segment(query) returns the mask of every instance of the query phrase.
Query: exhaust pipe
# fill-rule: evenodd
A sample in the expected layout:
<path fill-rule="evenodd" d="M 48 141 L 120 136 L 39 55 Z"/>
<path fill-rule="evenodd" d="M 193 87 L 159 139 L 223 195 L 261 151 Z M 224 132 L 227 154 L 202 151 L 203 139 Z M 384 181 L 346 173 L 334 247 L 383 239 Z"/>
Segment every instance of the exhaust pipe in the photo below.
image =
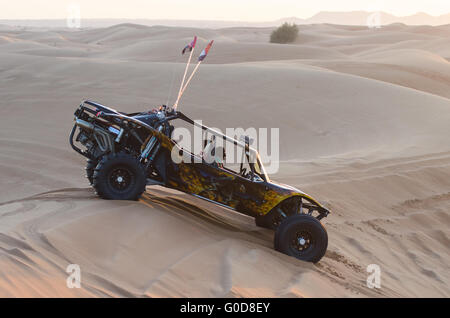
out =
<path fill-rule="evenodd" d="M 97 127 L 96 128 L 93 124 L 81 119 L 76 119 L 75 121 L 75 125 L 79 127 L 88 131 L 93 132 L 93 137 L 94 137 L 96 141 L 98 146 L 102 152 L 112 151 L 113 152 L 115 151 L 114 142 L 112 139 L 110 134 L 105 130 L 101 128 Z"/>
<path fill-rule="evenodd" d="M 89 131 L 95 130 L 94 129 L 94 125 L 86 121 L 80 119 L 76 119 L 76 125 Z"/>

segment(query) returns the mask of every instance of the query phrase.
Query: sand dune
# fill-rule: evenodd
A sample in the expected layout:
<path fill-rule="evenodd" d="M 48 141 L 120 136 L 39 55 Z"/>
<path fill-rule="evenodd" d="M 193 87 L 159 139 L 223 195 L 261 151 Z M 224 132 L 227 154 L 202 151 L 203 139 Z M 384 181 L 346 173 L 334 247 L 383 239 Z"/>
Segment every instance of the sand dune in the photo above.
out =
<path fill-rule="evenodd" d="M 383 51 L 377 49 L 376 51 L 370 50 L 367 52 L 356 54 L 354 60 L 311 60 L 303 62 L 316 66 L 325 68 L 339 72 L 343 72 L 360 76 L 384 81 L 441 96 L 448 98 L 450 97 L 450 64 L 446 59 L 439 55 L 428 51 L 415 49 L 387 49 Z"/>
<path fill-rule="evenodd" d="M 0 172 L 0 296 L 127 297 L 134 296 L 167 297 L 335 297 L 449 297 L 450 151 L 450 95 L 448 27 L 415 27 L 392 25 L 379 30 L 329 25 L 302 26 L 299 40 L 293 45 L 267 44 L 270 28 L 237 28 L 204 30 L 124 24 L 107 28 L 76 31 L 0 28 Z M 280 127 L 281 170 L 271 178 L 300 188 L 326 202 L 333 212 L 324 222 L 330 239 L 328 252 L 317 265 L 298 261 L 274 251 L 272 247 L 273 233 L 255 226 L 252 219 L 204 202 L 184 194 L 158 187 L 147 187 L 147 193 L 137 202 L 114 202 L 97 199 L 84 177 L 84 160 L 70 149 L 67 140 L 74 110 L 81 100 L 89 98 L 124 111 L 137 111 L 173 101 L 184 66 L 179 50 L 197 33 L 201 47 L 212 38 L 217 42 L 186 93 L 181 108 L 190 116 L 216 127 Z M 368 289 L 365 284 L 367 264 L 380 264 L 382 271 L 382 289 Z M 73 262 L 82 267 L 82 289 L 66 288 L 66 266 Z"/>

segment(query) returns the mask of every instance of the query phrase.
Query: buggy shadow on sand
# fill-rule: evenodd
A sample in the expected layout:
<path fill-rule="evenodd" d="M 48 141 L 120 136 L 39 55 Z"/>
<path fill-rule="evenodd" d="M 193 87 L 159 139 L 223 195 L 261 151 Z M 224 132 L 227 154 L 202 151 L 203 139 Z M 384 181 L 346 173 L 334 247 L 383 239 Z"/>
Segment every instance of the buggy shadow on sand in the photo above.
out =
<path fill-rule="evenodd" d="M 272 181 L 266 173 L 258 152 L 249 145 L 249 137 L 242 141 L 229 137 L 194 121 L 178 111 L 164 107 L 149 112 L 126 114 L 91 101 L 84 101 L 75 112 L 75 123 L 70 136 L 70 143 L 73 149 L 87 158 L 86 174 L 89 181 L 99 196 L 104 199 L 123 200 L 137 200 L 144 191 L 147 185 L 159 185 L 181 191 L 255 218 L 256 225 L 275 230 L 274 246 L 276 250 L 305 261 L 318 262 L 326 252 L 328 241 L 327 233 L 320 220 L 328 215 L 329 211 L 312 197 L 295 188 Z M 215 162 L 209 163 L 202 157 L 182 148 L 172 138 L 174 120 L 181 120 L 191 125 L 195 125 L 210 134 L 243 149 L 246 158 L 237 171 L 228 168 Z M 175 153 L 180 160 L 173 160 Z"/>

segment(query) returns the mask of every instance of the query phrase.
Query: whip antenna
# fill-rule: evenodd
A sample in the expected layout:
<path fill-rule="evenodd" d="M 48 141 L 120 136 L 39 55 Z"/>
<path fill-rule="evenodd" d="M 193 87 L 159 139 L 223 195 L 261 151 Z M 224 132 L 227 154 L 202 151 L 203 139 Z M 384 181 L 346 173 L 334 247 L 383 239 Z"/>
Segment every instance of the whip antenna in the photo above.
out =
<path fill-rule="evenodd" d="M 176 110 L 178 106 L 179 101 L 181 98 L 186 89 L 200 65 L 206 57 L 214 41 L 212 40 L 201 53 L 198 58 L 198 62 L 183 88 L 183 86 L 188 67 L 186 67 L 185 73 L 183 77 L 182 85 L 181 85 L 177 100 L 176 101 L 173 107 L 174 110 Z M 191 50 L 191 54 L 192 56 L 192 52 Z M 190 63 L 190 58 L 189 61 Z"/>
<path fill-rule="evenodd" d="M 183 86 L 189 67 L 196 44 L 197 40 L 197 36 L 194 36 L 194 37 L 193 41 L 184 47 L 182 51 L 182 54 L 183 56 L 188 49 L 190 51 L 189 58 L 187 63 L 179 90 L 177 98 L 173 106 L 173 109 L 176 110 L 180 97 L 181 93 L 182 95 L 182 90 Z"/>

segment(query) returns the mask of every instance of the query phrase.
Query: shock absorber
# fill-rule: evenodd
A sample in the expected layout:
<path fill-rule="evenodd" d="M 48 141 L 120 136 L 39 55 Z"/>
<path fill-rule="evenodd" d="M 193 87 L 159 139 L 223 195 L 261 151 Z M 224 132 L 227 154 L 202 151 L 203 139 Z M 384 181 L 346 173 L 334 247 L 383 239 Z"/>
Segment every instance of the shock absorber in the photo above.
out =
<path fill-rule="evenodd" d="M 141 160 L 145 160 L 154 148 L 157 142 L 157 138 L 154 136 L 152 136 L 145 147 L 141 154 Z M 160 133 L 163 129 L 163 125 L 160 125 L 157 129 Z"/>

